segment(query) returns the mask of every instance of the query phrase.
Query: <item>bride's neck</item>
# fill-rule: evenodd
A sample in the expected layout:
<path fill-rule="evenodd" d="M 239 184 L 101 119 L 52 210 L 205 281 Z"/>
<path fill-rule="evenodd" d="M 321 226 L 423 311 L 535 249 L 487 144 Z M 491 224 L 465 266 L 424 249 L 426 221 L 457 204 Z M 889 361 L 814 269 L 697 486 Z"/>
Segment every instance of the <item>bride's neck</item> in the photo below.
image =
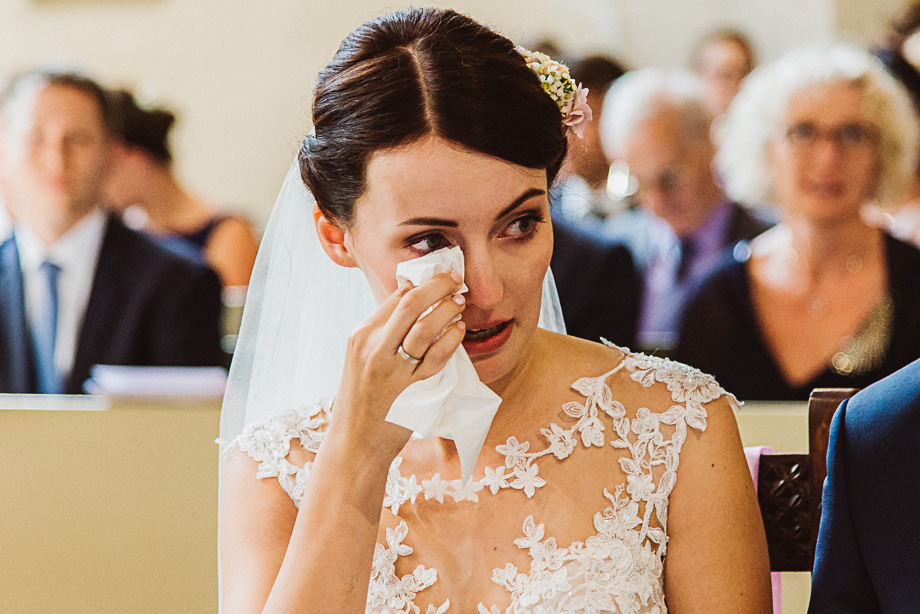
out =
<path fill-rule="evenodd" d="M 541 329 L 537 328 L 529 346 L 526 350 L 523 357 L 511 371 L 493 382 L 486 383 L 488 387 L 503 399 L 514 398 L 519 391 L 528 389 L 532 374 L 536 371 L 535 366 L 536 358 L 539 354 L 539 349 L 544 342 L 543 335 Z"/>

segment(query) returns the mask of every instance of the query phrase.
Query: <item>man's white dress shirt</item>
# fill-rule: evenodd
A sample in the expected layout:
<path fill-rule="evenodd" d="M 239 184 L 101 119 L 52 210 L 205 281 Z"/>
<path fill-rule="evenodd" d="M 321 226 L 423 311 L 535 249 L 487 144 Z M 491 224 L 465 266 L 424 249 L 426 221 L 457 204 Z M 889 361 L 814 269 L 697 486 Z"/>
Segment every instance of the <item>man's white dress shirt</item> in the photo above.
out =
<path fill-rule="evenodd" d="M 61 268 L 58 278 L 58 313 L 54 360 L 61 381 L 66 382 L 74 364 L 77 342 L 88 304 L 100 251 L 108 220 L 107 215 L 98 209 L 84 218 L 50 246 L 46 245 L 35 235 L 27 224 L 20 222 L 13 224 L 23 278 L 27 320 L 31 329 L 33 317 L 41 313 L 48 299 L 44 275 L 40 270 L 41 264 L 47 260 Z"/>
<path fill-rule="evenodd" d="M 9 239 L 12 234 L 12 220 L 2 200 L 0 200 L 0 243 L 2 243 L 8 239 Z"/>

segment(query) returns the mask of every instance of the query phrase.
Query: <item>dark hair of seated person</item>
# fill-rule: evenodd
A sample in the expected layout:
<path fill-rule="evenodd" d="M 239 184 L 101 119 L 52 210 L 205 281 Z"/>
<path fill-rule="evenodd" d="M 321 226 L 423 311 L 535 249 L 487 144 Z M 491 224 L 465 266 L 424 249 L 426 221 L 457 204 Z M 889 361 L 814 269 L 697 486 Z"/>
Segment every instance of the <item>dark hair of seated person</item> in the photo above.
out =
<path fill-rule="evenodd" d="M 591 94 L 596 93 L 602 97 L 609 86 L 627 72 L 627 68 L 614 59 L 603 55 L 591 55 L 575 60 L 569 64 L 570 72 L 574 80 L 589 90 Z"/>
<path fill-rule="evenodd" d="M 112 132 L 115 123 L 112 105 L 105 89 L 90 77 L 74 69 L 51 67 L 39 67 L 14 75 L 0 95 L 0 101 L 4 114 L 8 108 L 23 91 L 31 85 L 39 85 L 45 87 L 63 87 L 76 90 L 89 96 L 96 102 L 107 129 Z"/>
<path fill-rule="evenodd" d="M 882 63 L 888 72 L 906 88 L 916 109 L 920 110 L 920 73 L 904 56 L 902 47 L 905 41 L 920 28 L 920 1 L 915 0 L 905 4 L 894 16 L 889 23 L 886 31 L 879 44 L 871 51 Z"/>
<path fill-rule="evenodd" d="M 168 135 L 177 118 L 170 111 L 160 108 L 145 109 L 140 106 L 132 93 L 126 90 L 113 90 L 109 96 L 113 110 L 115 125 L 115 134 L 128 145 L 138 147 L 159 163 L 169 165 L 173 159 L 168 142 Z"/>
<path fill-rule="evenodd" d="M 751 72 L 755 67 L 757 63 L 757 58 L 752 44 L 747 36 L 739 30 L 730 28 L 714 30 L 705 35 L 695 46 L 691 56 L 691 66 L 696 70 L 702 60 L 702 52 L 710 45 L 714 43 L 723 42 L 734 44 L 741 50 L 745 57 L 746 62 L 745 67 L 745 75 Z"/>
<path fill-rule="evenodd" d="M 408 145 L 430 134 L 464 148 L 532 169 L 546 169 L 548 185 L 553 182 L 568 148 L 559 107 L 541 87 L 510 40 L 452 10 L 416 9 L 389 14 L 361 26 L 344 40 L 334 59 L 318 76 L 313 105 L 314 132 L 304 140 L 299 157 L 302 178 L 314 195 L 324 216 L 347 228 L 354 220 L 354 203 L 365 191 L 365 172 L 372 155 L 378 151 Z"/>

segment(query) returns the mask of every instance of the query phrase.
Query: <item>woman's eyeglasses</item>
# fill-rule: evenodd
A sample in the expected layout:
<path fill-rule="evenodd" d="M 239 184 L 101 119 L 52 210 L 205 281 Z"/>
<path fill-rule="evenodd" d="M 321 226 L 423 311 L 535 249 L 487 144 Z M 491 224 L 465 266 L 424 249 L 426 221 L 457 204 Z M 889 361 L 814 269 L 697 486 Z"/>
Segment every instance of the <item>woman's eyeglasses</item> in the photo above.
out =
<path fill-rule="evenodd" d="M 876 145 L 879 139 L 878 129 L 873 126 L 856 123 L 847 123 L 826 129 L 820 128 L 811 122 L 802 122 L 789 126 L 784 137 L 788 143 L 800 151 L 812 151 L 819 141 L 829 140 L 838 150 L 844 153 L 854 153 L 866 150 Z"/>

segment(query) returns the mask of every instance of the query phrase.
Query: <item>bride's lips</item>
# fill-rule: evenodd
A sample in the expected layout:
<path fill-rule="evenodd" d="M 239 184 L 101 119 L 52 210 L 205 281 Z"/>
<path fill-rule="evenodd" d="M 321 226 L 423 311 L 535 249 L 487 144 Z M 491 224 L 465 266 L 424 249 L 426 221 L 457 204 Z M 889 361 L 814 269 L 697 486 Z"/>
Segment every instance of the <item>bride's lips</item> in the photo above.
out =
<path fill-rule="evenodd" d="M 498 349 L 507 341 L 511 334 L 513 327 L 512 319 L 501 322 L 489 323 L 483 328 L 468 328 L 464 336 L 463 346 L 469 355 L 489 353 Z"/>

